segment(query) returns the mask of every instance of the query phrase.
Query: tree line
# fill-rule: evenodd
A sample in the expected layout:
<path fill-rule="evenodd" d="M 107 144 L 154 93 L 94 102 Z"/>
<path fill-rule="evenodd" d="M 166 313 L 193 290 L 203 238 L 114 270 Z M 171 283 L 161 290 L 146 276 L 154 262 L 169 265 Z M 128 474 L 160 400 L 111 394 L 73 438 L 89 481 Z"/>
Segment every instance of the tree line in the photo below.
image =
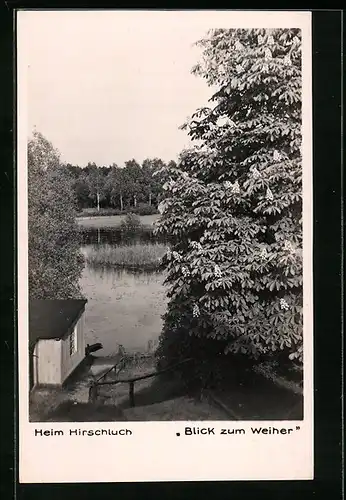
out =
<path fill-rule="evenodd" d="M 173 161 L 166 164 L 160 159 L 146 159 L 141 165 L 134 160 L 127 161 L 122 168 L 114 164 L 107 167 L 101 167 L 91 162 L 84 168 L 62 162 L 60 153 L 47 138 L 35 130 L 28 144 L 28 217 L 29 239 L 29 298 L 50 299 L 65 299 L 82 297 L 79 282 L 84 263 L 80 250 L 80 239 L 76 217 L 80 211 L 86 208 L 110 208 L 126 212 L 139 210 L 141 214 L 156 212 L 162 194 L 165 177 L 164 168 L 176 166 Z"/>
<path fill-rule="evenodd" d="M 114 163 L 109 166 L 99 166 L 95 163 L 90 162 L 84 167 L 76 166 L 69 163 L 65 165 L 71 179 L 78 211 L 89 208 L 101 209 L 108 208 L 117 209 L 122 212 L 132 208 L 136 208 L 145 205 L 148 211 L 155 212 L 162 196 L 164 180 L 160 172 L 163 168 L 175 166 L 175 161 L 167 163 L 158 158 L 144 160 L 142 164 L 133 159 L 128 161 L 121 167 Z"/>

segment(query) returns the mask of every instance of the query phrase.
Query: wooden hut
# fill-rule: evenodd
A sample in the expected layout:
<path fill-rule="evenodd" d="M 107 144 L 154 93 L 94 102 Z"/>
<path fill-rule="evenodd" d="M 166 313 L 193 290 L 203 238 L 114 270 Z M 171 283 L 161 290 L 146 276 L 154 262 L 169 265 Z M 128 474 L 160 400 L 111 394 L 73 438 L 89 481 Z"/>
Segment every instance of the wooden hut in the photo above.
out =
<path fill-rule="evenodd" d="M 30 390 L 36 386 L 61 386 L 76 369 L 85 358 L 84 316 L 86 300 L 70 299 L 72 300 L 29 300 L 29 369 Z"/>

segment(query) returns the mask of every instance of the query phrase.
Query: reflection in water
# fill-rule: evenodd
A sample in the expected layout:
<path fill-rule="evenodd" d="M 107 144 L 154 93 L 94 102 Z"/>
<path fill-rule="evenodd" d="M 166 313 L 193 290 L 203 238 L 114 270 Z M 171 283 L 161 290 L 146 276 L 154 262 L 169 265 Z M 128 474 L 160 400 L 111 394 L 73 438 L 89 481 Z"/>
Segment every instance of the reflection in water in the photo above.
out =
<path fill-rule="evenodd" d="M 162 328 L 162 315 L 165 311 L 166 303 L 165 290 L 163 284 L 164 277 L 162 273 L 135 273 L 124 270 L 114 269 L 107 269 L 97 270 L 86 266 L 83 272 L 81 283 L 82 289 L 88 301 L 86 312 L 86 339 L 87 343 L 101 342 L 104 347 L 98 354 L 105 356 L 114 354 L 118 349 L 118 344 L 122 344 L 127 350 L 141 350 L 146 349 L 148 342 L 157 340 Z M 83 253 L 87 252 L 88 244 L 81 248 Z M 102 247 L 102 243 L 97 246 Z"/>

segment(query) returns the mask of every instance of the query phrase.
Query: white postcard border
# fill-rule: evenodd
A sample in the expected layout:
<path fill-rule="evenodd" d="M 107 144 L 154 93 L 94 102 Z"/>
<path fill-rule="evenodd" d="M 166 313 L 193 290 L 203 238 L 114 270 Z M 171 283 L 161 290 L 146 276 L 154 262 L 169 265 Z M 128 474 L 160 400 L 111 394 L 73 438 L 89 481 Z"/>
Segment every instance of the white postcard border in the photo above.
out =
<path fill-rule="evenodd" d="M 274 422 L 159 422 L 29 423 L 28 404 L 28 293 L 27 176 L 26 163 L 28 110 L 26 53 L 25 26 L 35 16 L 50 15 L 62 15 L 64 11 L 19 11 L 17 24 L 18 40 L 17 79 L 18 87 L 18 271 L 19 439 L 19 475 L 21 483 L 116 482 L 155 481 L 262 480 L 313 479 L 313 277 L 312 254 L 312 72 L 311 53 L 311 12 L 255 11 L 176 11 L 168 12 L 114 11 L 115 22 L 123 22 L 131 17 L 134 22 L 160 22 L 169 15 L 172 23 L 201 23 L 207 29 L 211 27 L 296 27 L 302 29 L 303 73 L 303 208 L 304 271 L 304 421 Z M 108 429 L 112 430 L 129 429 L 133 435 L 121 436 L 68 436 L 69 430 Z M 253 435 L 251 429 L 260 426 L 293 429 L 290 435 Z M 214 427 L 216 435 L 184 436 L 184 428 L 188 427 Z M 66 11 L 64 15 L 108 16 L 110 12 L 98 11 Z M 223 435 L 216 433 L 223 428 L 244 429 L 247 434 Z M 35 436 L 35 429 L 56 431 L 63 430 L 65 435 Z"/>

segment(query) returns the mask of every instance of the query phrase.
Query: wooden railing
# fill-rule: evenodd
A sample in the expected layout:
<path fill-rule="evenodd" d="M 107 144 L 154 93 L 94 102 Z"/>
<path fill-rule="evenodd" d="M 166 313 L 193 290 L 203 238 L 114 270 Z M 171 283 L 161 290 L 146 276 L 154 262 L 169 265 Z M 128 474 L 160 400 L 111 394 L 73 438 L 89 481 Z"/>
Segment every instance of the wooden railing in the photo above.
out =
<path fill-rule="evenodd" d="M 106 372 L 102 373 L 100 377 L 96 379 L 94 383 L 99 383 L 103 380 L 105 380 L 108 374 L 113 371 L 116 372 L 117 366 L 118 368 L 120 364 L 120 367 L 124 366 L 125 362 L 126 362 L 126 358 L 122 357 L 119 361 L 110 367 Z"/>
<path fill-rule="evenodd" d="M 97 386 L 101 385 L 106 379 L 108 375 L 112 372 L 117 372 L 117 368 L 119 367 L 118 372 L 123 368 L 126 363 L 126 361 L 129 359 L 125 356 L 123 356 L 113 365 L 107 370 L 101 374 L 98 378 L 94 379 L 90 384 L 89 391 L 89 402 L 95 401 L 97 398 L 98 393 L 97 388 Z"/>
<path fill-rule="evenodd" d="M 157 376 L 174 370 L 180 366 L 188 362 L 192 362 L 192 358 L 188 358 L 165 369 L 151 372 L 147 374 L 126 379 L 118 379 L 106 381 L 105 379 L 108 373 L 112 371 L 119 363 L 111 368 L 98 379 L 92 382 L 89 391 L 89 402 L 96 402 L 99 394 L 99 387 L 107 385 L 115 385 L 121 383 L 125 383 L 129 384 L 129 398 L 130 406 L 133 407 L 135 406 L 135 394 L 134 396 L 135 384 L 136 382 L 142 380 Z M 124 362 L 126 362 L 126 358 L 124 358 Z"/>
<path fill-rule="evenodd" d="M 131 357 L 125 354 L 117 363 L 111 367 L 98 378 L 91 383 L 89 390 L 89 402 L 96 402 L 99 395 L 99 388 L 103 386 L 120 384 L 121 383 L 129 384 L 129 401 L 131 407 L 135 407 L 135 383 L 138 381 L 143 380 L 163 374 L 174 370 L 184 364 L 193 361 L 193 358 L 188 358 L 175 364 L 170 366 L 165 369 L 148 373 L 147 374 L 123 379 L 120 378 L 112 380 L 106 380 L 107 375 L 113 370 L 119 367 L 118 374 L 125 365 L 130 361 Z M 213 404 L 221 408 L 226 415 L 232 420 L 241 420 L 240 416 L 236 413 L 226 404 L 210 390 L 208 390 L 204 387 L 201 391 L 207 399 Z M 286 415 L 286 419 L 290 419 L 291 415 L 301 403 L 300 401 L 292 406 Z"/>

